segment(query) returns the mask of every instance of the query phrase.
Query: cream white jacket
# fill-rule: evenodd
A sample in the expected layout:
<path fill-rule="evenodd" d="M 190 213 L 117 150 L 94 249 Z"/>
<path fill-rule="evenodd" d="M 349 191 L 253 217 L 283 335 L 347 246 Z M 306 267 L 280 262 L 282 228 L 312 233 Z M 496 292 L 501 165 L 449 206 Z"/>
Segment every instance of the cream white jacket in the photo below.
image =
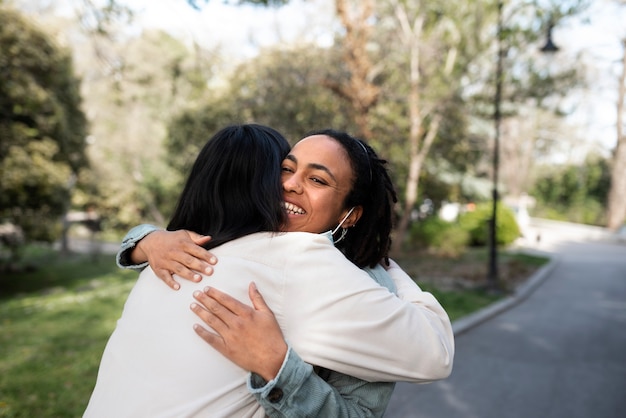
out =
<path fill-rule="evenodd" d="M 371 381 L 395 381 L 426 382 L 447 377 L 451 371 L 454 351 L 454 341 L 449 317 L 433 296 L 423 291 L 395 264 L 389 272 L 397 288 L 397 296 L 375 283 L 369 275 L 352 264 L 322 235 L 306 233 L 258 233 L 233 241 L 211 250 L 219 259 L 213 275 L 197 283 L 181 280 L 181 289 L 174 293 L 148 268 L 142 272 L 126 303 L 121 317 L 105 349 L 95 388 L 84 417 L 183 417 L 187 416 L 232 417 L 263 416 L 263 410 L 246 388 L 247 373 L 219 354 L 194 333 L 192 325 L 200 321 L 189 308 L 193 300 L 192 293 L 209 285 L 224 291 L 241 301 L 248 301 L 248 283 L 253 280 L 275 315 L 288 342 L 306 362 Z"/>

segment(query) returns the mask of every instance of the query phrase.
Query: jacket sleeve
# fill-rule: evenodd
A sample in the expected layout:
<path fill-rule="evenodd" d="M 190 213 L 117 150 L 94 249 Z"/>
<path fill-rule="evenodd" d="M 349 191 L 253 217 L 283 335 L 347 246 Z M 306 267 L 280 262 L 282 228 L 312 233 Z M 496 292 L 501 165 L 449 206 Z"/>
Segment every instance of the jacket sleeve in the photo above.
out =
<path fill-rule="evenodd" d="M 303 239 L 301 246 L 292 245 L 284 271 L 284 300 L 288 301 L 281 311 L 273 311 L 286 327 L 286 338 L 305 362 L 369 381 L 395 381 L 426 382 L 446 378 L 451 372 L 454 353 L 454 339 L 450 321 L 445 311 L 431 293 L 422 291 L 403 271 L 389 271 L 397 288 L 397 295 L 374 283 L 367 274 L 352 264 L 336 249 L 321 239 Z"/>
<path fill-rule="evenodd" d="M 140 272 L 148 265 L 148 261 L 137 265 L 131 264 L 130 257 L 130 253 L 140 240 L 152 232 L 159 230 L 159 228 L 153 225 L 147 224 L 142 224 L 131 228 L 123 239 L 120 249 L 116 255 L 116 262 L 118 267 L 130 269 Z"/>
<path fill-rule="evenodd" d="M 395 384 L 386 382 L 371 383 L 346 375 L 331 371 L 327 371 L 326 381 L 315 372 L 312 366 L 304 362 L 293 350 L 289 349 L 284 363 L 276 378 L 269 382 L 254 374 L 249 374 L 248 387 L 251 392 L 264 409 L 267 416 L 274 418 L 293 418 L 318 416 L 351 417 L 382 417 L 391 397 Z"/>

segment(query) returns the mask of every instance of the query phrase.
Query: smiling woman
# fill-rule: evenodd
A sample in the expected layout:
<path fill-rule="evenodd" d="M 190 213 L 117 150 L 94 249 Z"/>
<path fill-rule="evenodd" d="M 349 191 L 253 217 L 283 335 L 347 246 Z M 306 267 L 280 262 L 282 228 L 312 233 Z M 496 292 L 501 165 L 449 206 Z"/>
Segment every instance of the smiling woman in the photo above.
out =
<path fill-rule="evenodd" d="M 286 206 L 288 210 L 288 222 L 286 231 L 321 232 L 333 229 L 343 220 L 343 227 L 347 228 L 353 226 L 361 216 L 362 207 L 344 209 L 344 203 L 354 181 L 354 176 L 350 162 L 342 145 L 332 138 L 325 135 L 311 135 L 297 143 L 282 163 L 282 177 Z"/>

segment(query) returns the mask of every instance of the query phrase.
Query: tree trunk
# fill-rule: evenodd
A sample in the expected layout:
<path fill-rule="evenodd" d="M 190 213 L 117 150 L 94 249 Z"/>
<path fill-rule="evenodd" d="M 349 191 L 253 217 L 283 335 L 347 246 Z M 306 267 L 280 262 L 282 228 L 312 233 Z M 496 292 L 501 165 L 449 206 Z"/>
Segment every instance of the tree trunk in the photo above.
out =
<path fill-rule="evenodd" d="M 626 137 L 624 133 L 624 120 L 626 92 L 626 38 L 622 42 L 623 50 L 622 73 L 619 82 L 617 109 L 617 120 L 616 124 L 617 142 L 613 157 L 613 162 L 611 176 L 611 186 L 608 199 L 607 226 L 610 230 L 616 231 L 622 226 L 626 217 Z"/>
<path fill-rule="evenodd" d="M 419 179 L 423 163 L 437 134 L 440 118 L 437 114 L 431 120 L 427 131 L 425 130 L 422 109 L 420 89 L 420 45 L 424 20 L 422 16 L 418 17 L 411 26 L 407 13 L 403 6 L 397 3 L 395 9 L 401 33 L 400 37 L 409 54 L 409 81 L 410 85 L 408 97 L 410 129 L 409 134 L 409 171 L 406 184 L 405 200 L 401 217 L 396 229 L 396 234 L 393 244 L 393 251 L 398 251 L 404 243 L 410 221 L 412 211 L 417 200 L 419 185 Z"/>
<path fill-rule="evenodd" d="M 349 73 L 349 79 L 347 83 L 343 83 L 330 80 L 324 81 L 324 86 L 329 88 L 335 93 L 349 103 L 354 119 L 359 131 L 358 136 L 367 141 L 371 140 L 373 136 L 370 128 L 369 119 L 370 110 L 377 104 L 381 89 L 373 83 L 374 75 L 374 68 L 369 58 L 366 48 L 370 38 L 372 17 L 374 12 L 374 0 L 362 0 L 350 2 L 349 0 L 335 0 L 336 12 L 346 32 L 343 39 L 344 61 Z"/>
<path fill-rule="evenodd" d="M 410 145 L 410 163 L 406 186 L 405 201 L 401 218 L 396 229 L 396 236 L 393 245 L 393 250 L 398 251 L 402 246 L 405 240 L 410 221 L 412 211 L 417 200 L 419 185 L 419 179 L 423 163 L 433 143 L 437 133 L 441 119 L 441 115 L 435 115 L 424 138 L 420 149 L 420 143 L 422 127 L 422 123 L 420 119 L 419 131 L 418 135 L 411 134 L 409 139 Z M 413 133 L 413 126 L 411 130 Z"/>

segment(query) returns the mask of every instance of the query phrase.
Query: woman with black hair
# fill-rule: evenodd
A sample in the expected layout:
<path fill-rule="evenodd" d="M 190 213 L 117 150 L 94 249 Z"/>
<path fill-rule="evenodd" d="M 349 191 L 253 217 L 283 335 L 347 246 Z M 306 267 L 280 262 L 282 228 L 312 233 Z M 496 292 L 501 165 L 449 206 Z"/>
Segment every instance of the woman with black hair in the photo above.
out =
<path fill-rule="evenodd" d="M 322 131 L 306 138 L 294 147 L 292 151 L 284 160 L 281 168 L 284 192 L 284 207 L 287 211 L 287 220 L 282 230 L 296 231 L 321 232 L 339 225 L 335 230 L 342 229 L 341 234 L 335 233 L 336 240 L 339 245 L 344 244 L 342 249 L 348 258 L 360 267 L 368 266 L 374 270 L 383 270 L 377 263 L 386 258 L 389 245 L 389 234 L 391 226 L 391 209 L 395 196 L 384 167 L 384 161 L 378 159 L 373 151 L 363 143 L 345 134 L 334 131 Z M 282 413 L 290 416 L 298 410 L 303 413 L 308 414 L 317 408 L 318 413 L 329 413 L 328 403 L 320 399 L 315 400 L 316 395 L 323 393 L 334 407 L 336 413 L 363 415 L 381 415 L 388 400 L 388 395 L 383 396 L 371 405 L 371 395 L 376 392 L 390 395 L 389 384 L 369 384 L 360 380 L 360 387 L 369 388 L 370 395 L 358 397 L 342 402 L 357 404 L 350 406 L 343 405 L 334 392 L 328 390 L 310 370 L 305 370 L 304 378 L 300 377 L 300 385 L 296 390 L 284 392 L 285 398 L 277 397 L 275 389 L 279 389 L 277 374 L 283 374 L 292 357 L 297 359 L 296 351 L 311 363 L 325 367 L 324 371 L 319 372 L 330 382 L 336 383 L 340 392 L 346 389 L 347 385 L 341 386 L 336 373 L 329 370 L 338 370 L 358 377 L 379 380 L 433 380 L 447 376 L 451 363 L 453 351 L 452 336 L 447 315 L 432 296 L 421 291 L 406 277 L 396 278 L 396 283 L 400 284 L 398 294 L 407 298 L 421 313 L 411 320 L 412 325 L 407 329 L 401 325 L 402 320 L 390 322 L 390 318 L 396 316 L 398 305 L 392 309 L 393 315 L 385 317 L 384 326 L 389 333 L 393 330 L 405 333 L 420 331 L 412 337 L 421 340 L 422 348 L 416 347 L 415 341 L 399 350 L 396 344 L 404 344 L 394 338 L 394 347 L 385 349 L 382 340 L 376 338 L 376 349 L 372 346 L 362 351 L 355 349 L 354 345 L 362 344 L 361 348 L 368 347 L 368 342 L 373 343 L 368 337 L 375 335 L 381 336 L 373 331 L 381 327 L 382 323 L 374 325 L 370 322 L 362 331 L 368 334 L 367 338 L 359 332 L 357 340 L 349 342 L 351 359 L 342 358 L 339 362 L 325 358 L 308 346 L 297 347 L 298 340 L 287 326 L 285 334 L 296 350 L 289 350 L 278 329 L 278 350 L 274 350 L 275 357 L 270 361 L 268 357 L 257 362 L 253 361 L 252 366 L 246 369 L 254 372 L 266 381 L 271 380 L 261 392 L 255 394 L 269 415 Z M 367 306 L 368 299 L 357 298 L 358 289 L 353 287 L 339 275 L 333 282 L 332 290 L 321 293 L 336 301 L 341 300 L 343 304 L 353 296 L 366 306 L 349 307 L 346 313 L 355 314 L 361 309 L 377 311 L 378 303 Z M 410 349 L 412 357 L 417 361 L 415 350 L 420 351 L 419 364 L 413 363 L 405 370 L 386 365 L 384 371 L 374 371 L 371 360 L 385 351 L 387 356 L 402 355 L 403 348 Z M 227 301 L 219 295 L 215 299 L 209 296 L 215 296 L 217 291 L 212 289 L 208 293 L 196 292 L 196 299 L 212 307 L 208 312 L 197 305 L 193 308 L 210 325 L 218 315 L 211 318 L 212 313 L 218 314 Z M 310 257 L 318 260 L 309 261 L 309 267 L 314 267 L 319 275 L 328 275 L 328 263 L 332 263 L 333 256 L 329 258 L 309 249 Z M 194 225 L 193 229 L 185 226 L 186 220 L 193 216 L 193 210 L 189 210 L 182 218 L 182 222 L 167 228 L 180 227 L 204 234 L 212 234 L 214 240 L 221 238 L 200 225 Z M 333 315 L 331 323 L 327 323 L 325 331 L 337 338 L 354 333 L 353 325 L 344 327 L 340 335 L 334 334 L 331 329 L 346 319 Z M 310 310 L 303 302 L 299 304 L 298 314 L 318 315 L 329 310 L 329 301 L 326 300 L 322 308 Z M 298 280 L 296 271 L 306 266 L 295 267 L 288 272 L 294 281 L 294 290 L 302 286 L 307 289 L 307 282 Z M 278 302 L 270 303 L 279 320 L 287 321 L 291 319 L 283 310 Z M 329 278 L 319 277 L 308 289 L 318 291 Z M 264 352 L 256 343 L 250 350 L 251 354 L 248 359 L 258 358 Z M 376 297 L 386 299 L 390 296 L 397 299 L 383 289 L 377 287 L 376 291 L 385 291 Z M 200 328 L 196 328 L 198 333 L 211 342 L 212 337 Z M 362 327 L 364 319 L 361 315 L 353 321 L 356 327 Z M 191 179 L 181 197 L 181 203 L 190 189 L 200 189 L 189 186 Z M 323 351 L 328 348 L 329 341 L 324 337 L 325 343 L 317 347 Z M 223 255 L 220 255 L 220 262 L 216 268 L 218 272 L 224 262 Z M 367 213 L 370 222 L 379 222 L 368 225 L 363 222 Z M 214 280 L 219 279 L 215 277 L 206 283 L 218 287 Z M 254 386 L 257 382 L 253 373 L 250 384 Z M 159 233 L 149 235 L 150 240 L 157 238 Z M 274 369 L 273 373 L 265 374 L 264 371 Z M 204 197 L 204 192 L 199 195 L 199 201 Z M 383 192 L 379 196 L 374 189 Z M 301 292 L 297 291 L 293 296 L 297 297 Z M 360 406 L 359 399 L 366 401 Z M 241 365 L 234 357 L 230 359 Z M 362 356 L 366 352 L 373 356 Z M 253 370 L 255 366 L 264 370 Z M 223 353 L 217 345 L 211 344 Z M 365 239 L 367 246 L 361 245 Z M 261 296 L 252 291 L 253 296 Z M 223 301 L 221 305 L 213 303 Z M 328 299 L 320 294 L 321 299 Z M 271 313 L 268 308 L 264 313 Z M 428 336 L 435 337 L 432 341 Z M 400 363 L 407 359 L 401 358 Z M 374 349 L 375 355 L 369 349 Z M 322 263 L 323 267 L 315 264 Z"/>

